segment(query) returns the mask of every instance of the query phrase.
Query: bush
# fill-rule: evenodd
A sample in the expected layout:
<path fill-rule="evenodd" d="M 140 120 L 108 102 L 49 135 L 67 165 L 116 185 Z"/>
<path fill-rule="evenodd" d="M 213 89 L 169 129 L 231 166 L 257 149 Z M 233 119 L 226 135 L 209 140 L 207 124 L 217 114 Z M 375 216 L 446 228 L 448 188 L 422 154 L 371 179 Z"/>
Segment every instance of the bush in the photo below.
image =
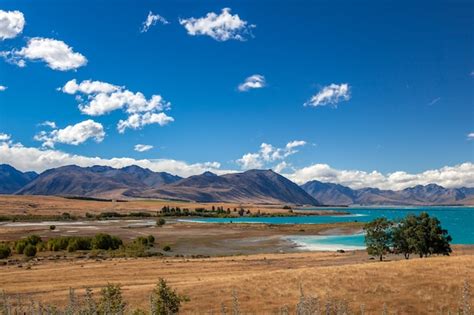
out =
<path fill-rule="evenodd" d="M 182 302 L 187 301 L 187 298 L 178 294 L 174 290 L 169 287 L 164 279 L 160 278 L 158 283 L 152 293 L 151 298 L 151 307 L 153 311 L 153 314 L 178 314 Z"/>
<path fill-rule="evenodd" d="M 101 290 L 101 299 L 99 303 L 99 314 L 124 314 L 126 304 L 123 300 L 121 289 L 120 285 L 109 284 Z"/>
<path fill-rule="evenodd" d="M 26 257 L 32 257 L 36 256 L 37 250 L 35 246 L 31 244 L 28 244 L 24 249 L 24 251 L 23 252 Z"/>
<path fill-rule="evenodd" d="M 36 246 L 38 243 L 42 242 L 42 240 L 40 236 L 36 235 L 31 235 L 27 237 L 25 241 L 29 244 Z"/>
<path fill-rule="evenodd" d="M 49 228 L 51 231 L 55 230 L 56 228 L 56 226 L 54 225 L 50 225 Z"/>
<path fill-rule="evenodd" d="M 109 250 L 110 249 L 114 250 L 119 248 L 122 244 L 122 240 L 118 237 L 107 234 L 100 233 L 100 234 L 95 235 L 93 239 L 92 240 L 92 248 L 95 249 Z"/>
<path fill-rule="evenodd" d="M 163 250 L 167 252 L 170 251 L 171 251 L 171 247 L 168 245 L 167 245 L 163 247 Z"/>
<path fill-rule="evenodd" d="M 11 254 L 11 250 L 9 246 L 6 244 L 2 244 L 4 243 L 0 244 L 0 259 L 4 259 L 8 258 Z"/>
<path fill-rule="evenodd" d="M 153 245 L 155 241 L 155 237 L 153 235 L 150 235 L 146 238 L 148 239 L 148 243 L 151 247 Z"/>
<path fill-rule="evenodd" d="M 20 240 L 15 243 L 15 251 L 19 254 L 23 254 L 24 252 L 25 247 L 28 245 L 25 240 Z"/>
<path fill-rule="evenodd" d="M 166 224 L 166 220 L 162 218 L 160 218 L 156 221 L 156 225 L 160 227 Z"/>

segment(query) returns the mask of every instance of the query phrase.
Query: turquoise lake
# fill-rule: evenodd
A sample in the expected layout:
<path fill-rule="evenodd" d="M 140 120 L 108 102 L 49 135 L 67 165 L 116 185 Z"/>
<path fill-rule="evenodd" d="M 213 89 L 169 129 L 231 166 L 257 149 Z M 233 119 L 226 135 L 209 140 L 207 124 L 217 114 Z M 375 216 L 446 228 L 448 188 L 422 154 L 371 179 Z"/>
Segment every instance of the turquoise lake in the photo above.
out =
<path fill-rule="evenodd" d="M 257 218 L 253 217 L 231 218 L 200 218 L 185 221 L 216 223 L 256 223 L 279 224 L 299 224 L 322 223 L 345 222 L 367 222 L 377 217 L 385 217 L 389 219 L 393 219 L 402 218 L 408 214 L 418 214 L 424 211 L 438 218 L 441 222 L 443 228 L 447 229 L 453 240 L 452 244 L 474 244 L 474 208 L 470 207 L 403 207 L 399 208 L 389 207 L 352 207 L 348 208 L 321 208 L 327 210 L 333 210 L 351 213 L 346 215 L 310 216 L 282 217 L 261 217 Z M 355 234 L 353 235 L 335 235 L 313 236 L 292 236 L 287 238 L 303 247 L 315 250 L 356 249 L 363 248 L 364 244 L 364 234 Z"/>

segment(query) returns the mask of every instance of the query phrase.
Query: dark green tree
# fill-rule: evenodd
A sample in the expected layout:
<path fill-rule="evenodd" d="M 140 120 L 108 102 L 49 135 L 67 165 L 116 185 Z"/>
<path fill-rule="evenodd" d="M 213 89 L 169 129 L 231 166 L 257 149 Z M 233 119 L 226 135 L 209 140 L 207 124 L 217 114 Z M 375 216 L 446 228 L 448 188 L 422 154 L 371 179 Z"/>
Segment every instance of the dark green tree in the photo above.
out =
<path fill-rule="evenodd" d="M 372 221 L 367 223 L 364 227 L 365 233 L 365 241 L 367 249 L 368 254 L 374 256 L 378 256 L 381 262 L 383 260 L 383 256 L 390 251 L 390 247 L 392 243 L 392 235 L 391 228 L 393 223 L 385 218 L 377 218 Z"/>

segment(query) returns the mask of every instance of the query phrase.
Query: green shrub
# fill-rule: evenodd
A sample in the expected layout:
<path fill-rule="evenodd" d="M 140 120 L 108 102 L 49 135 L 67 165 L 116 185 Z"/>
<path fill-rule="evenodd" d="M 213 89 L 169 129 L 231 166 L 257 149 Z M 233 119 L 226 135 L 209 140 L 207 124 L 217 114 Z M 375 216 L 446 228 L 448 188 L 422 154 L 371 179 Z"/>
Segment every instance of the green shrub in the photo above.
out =
<path fill-rule="evenodd" d="M 99 314 L 124 314 L 126 304 L 123 299 L 120 285 L 109 284 L 101 290 L 101 298 L 98 306 Z"/>
<path fill-rule="evenodd" d="M 92 240 L 92 248 L 95 249 L 109 250 L 110 249 L 114 250 L 119 248 L 122 244 L 122 240 L 118 237 L 107 234 L 100 233 L 100 234 L 95 235 L 93 239 Z"/>
<path fill-rule="evenodd" d="M 163 247 L 163 250 L 167 252 L 170 251 L 171 251 L 171 247 L 168 245 L 167 245 Z"/>
<path fill-rule="evenodd" d="M 150 235 L 146 238 L 148 239 L 148 243 L 151 247 L 153 245 L 155 241 L 155 237 L 153 235 Z"/>
<path fill-rule="evenodd" d="M 162 218 L 160 218 L 156 221 L 156 225 L 160 227 L 166 224 L 166 220 Z"/>
<path fill-rule="evenodd" d="M 31 244 L 28 244 L 24 249 L 24 251 L 23 252 L 26 257 L 32 257 L 36 256 L 37 250 L 35 246 Z"/>
<path fill-rule="evenodd" d="M 4 259 L 8 258 L 11 254 L 11 251 L 10 247 L 6 244 L 2 243 L 1 245 L 0 243 L 0 259 Z"/>
<path fill-rule="evenodd" d="M 185 296 L 182 296 L 176 293 L 176 291 L 169 287 L 164 279 L 160 278 L 158 283 L 152 293 L 151 298 L 152 309 L 154 310 L 154 314 L 178 314 L 180 309 L 181 303 L 188 300 Z"/>
<path fill-rule="evenodd" d="M 25 240 L 20 240 L 15 243 L 15 251 L 19 254 L 23 254 L 24 252 L 25 247 L 28 245 Z"/>
<path fill-rule="evenodd" d="M 54 225 L 50 225 L 49 228 L 51 231 L 55 230 L 56 228 L 56 226 Z"/>
<path fill-rule="evenodd" d="M 40 236 L 36 235 L 29 235 L 26 239 L 25 241 L 29 244 L 36 246 L 38 243 L 42 242 L 42 240 Z"/>

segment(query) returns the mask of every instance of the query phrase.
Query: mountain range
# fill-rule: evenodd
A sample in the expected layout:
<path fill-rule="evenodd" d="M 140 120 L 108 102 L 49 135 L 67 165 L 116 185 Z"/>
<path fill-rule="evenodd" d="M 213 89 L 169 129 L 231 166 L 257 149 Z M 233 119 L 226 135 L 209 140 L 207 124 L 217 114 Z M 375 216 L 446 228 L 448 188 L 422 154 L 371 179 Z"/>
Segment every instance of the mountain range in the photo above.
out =
<path fill-rule="evenodd" d="M 164 172 L 154 172 L 148 169 L 133 165 L 118 169 L 106 166 L 83 167 L 72 165 L 50 169 L 38 174 L 34 172 L 22 172 L 9 165 L 0 165 L 0 194 L 41 195 L 77 196 L 107 198 L 153 198 L 202 202 L 219 202 L 308 205 L 338 205 L 342 206 L 357 205 L 474 205 L 474 188 L 445 188 L 436 184 L 420 185 L 397 191 L 372 188 L 354 189 L 338 184 L 321 182 L 314 180 L 299 186 L 281 175 L 270 170 L 251 170 L 240 173 L 234 173 L 219 175 L 209 172 L 184 178 Z"/>
<path fill-rule="evenodd" d="M 474 204 L 474 188 L 457 188 L 449 189 L 435 184 L 419 185 L 401 190 L 396 191 L 390 190 L 383 190 L 376 188 L 353 189 L 339 184 L 327 183 L 314 180 L 300 186 L 308 193 L 323 204 L 338 205 L 348 206 L 349 205 L 469 205 Z"/>

